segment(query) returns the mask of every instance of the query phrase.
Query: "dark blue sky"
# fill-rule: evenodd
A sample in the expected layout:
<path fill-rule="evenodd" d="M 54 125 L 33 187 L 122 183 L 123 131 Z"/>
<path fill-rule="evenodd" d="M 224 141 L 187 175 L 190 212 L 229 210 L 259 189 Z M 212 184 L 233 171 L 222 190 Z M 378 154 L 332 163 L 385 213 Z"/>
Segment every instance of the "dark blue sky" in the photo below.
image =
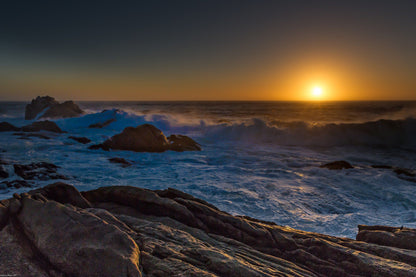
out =
<path fill-rule="evenodd" d="M 46 93 L 65 99 L 191 100 L 213 99 L 232 100 L 302 100 L 302 87 L 319 81 L 331 91 L 333 99 L 416 99 L 416 1 L 195 1 L 188 1 L 90 1 L 80 2 L 10 1 L 2 5 L 0 13 L 0 95 L 2 99 L 29 99 L 37 95 Z"/>

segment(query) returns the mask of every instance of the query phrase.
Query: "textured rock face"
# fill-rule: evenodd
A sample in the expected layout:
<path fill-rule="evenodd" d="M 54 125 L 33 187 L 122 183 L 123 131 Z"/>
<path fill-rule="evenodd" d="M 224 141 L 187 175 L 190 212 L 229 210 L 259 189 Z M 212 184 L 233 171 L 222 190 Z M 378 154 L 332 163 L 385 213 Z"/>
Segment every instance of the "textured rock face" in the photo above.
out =
<path fill-rule="evenodd" d="M 123 130 L 123 132 L 114 136 L 109 140 L 105 141 L 103 144 L 105 148 L 121 150 L 129 150 L 139 152 L 161 152 L 166 151 L 169 145 L 167 139 L 161 131 L 152 125 L 148 124 L 144 124 L 135 128 L 133 127 L 128 127 Z"/>
<path fill-rule="evenodd" d="M 47 96 L 42 97 L 38 96 L 38 97 L 32 100 L 30 104 L 26 105 L 25 114 L 25 119 L 28 120 L 34 119 L 39 114 L 44 111 L 44 113 L 40 118 L 53 118 L 74 117 L 84 113 L 73 101 L 67 101 L 63 103 L 57 102 L 53 97 Z"/>
<path fill-rule="evenodd" d="M 200 151 L 201 149 L 200 145 L 192 139 L 186 136 L 180 135 L 171 135 L 167 138 L 170 144 L 170 150 L 181 152 L 184 151 Z"/>
<path fill-rule="evenodd" d="M 358 225 L 359 231 L 356 239 L 360 241 L 365 241 L 365 242 L 394 247 L 413 250 L 416 250 L 416 230 L 402 227 L 400 228 L 384 226 L 374 226 Z"/>
<path fill-rule="evenodd" d="M 174 189 L 154 191 L 132 187 L 107 187 L 81 193 L 71 186 L 60 182 L 0 202 L 0 274 L 15 274 L 27 277 L 29 272 L 36 276 L 416 276 L 416 253 L 413 247 L 402 243 L 414 239 L 415 230 L 380 226 L 360 226 L 358 238 L 364 241 L 334 237 L 301 231 L 246 217 L 235 217 L 221 211 L 204 201 Z M 379 240 L 379 234 L 384 232 L 394 234 Z"/>
<path fill-rule="evenodd" d="M 41 97 L 39 96 L 32 100 L 30 104 L 26 105 L 25 112 L 25 118 L 26 120 L 30 120 L 36 118 L 37 115 L 45 109 L 54 105 L 60 104 L 52 97 L 48 96 Z"/>
<path fill-rule="evenodd" d="M 188 137 L 180 135 L 173 135 L 169 141 L 161 130 L 149 124 L 144 124 L 136 127 L 128 127 L 124 129 L 122 133 L 115 135 L 101 144 L 91 146 L 90 149 L 99 149 L 108 150 L 112 149 L 117 150 L 126 150 L 138 152 L 163 152 L 168 150 L 179 151 L 188 151 L 201 150 L 198 143 Z"/>
<path fill-rule="evenodd" d="M 73 101 L 66 101 L 66 102 L 58 104 L 52 106 L 47 110 L 45 112 L 41 117 L 42 118 L 60 118 L 75 117 L 80 115 L 84 113 Z"/>

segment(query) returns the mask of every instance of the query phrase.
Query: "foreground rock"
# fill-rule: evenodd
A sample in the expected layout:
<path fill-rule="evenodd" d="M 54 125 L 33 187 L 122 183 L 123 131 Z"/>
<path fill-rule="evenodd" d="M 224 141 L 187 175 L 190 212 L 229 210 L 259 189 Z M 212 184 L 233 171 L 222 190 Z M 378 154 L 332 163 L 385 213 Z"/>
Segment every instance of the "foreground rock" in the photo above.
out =
<path fill-rule="evenodd" d="M 123 130 L 122 133 L 115 135 L 101 144 L 91 146 L 90 149 L 99 149 L 108 150 L 112 149 L 117 150 L 126 150 L 138 152 L 163 152 L 168 150 L 179 151 L 197 151 L 201 150 L 200 145 L 190 138 L 182 135 L 176 135 L 170 136 L 170 140 L 168 140 L 161 130 L 150 124 L 145 124 L 135 127 L 128 127 Z"/>
<path fill-rule="evenodd" d="M 39 114 L 43 113 L 39 118 L 60 118 L 73 117 L 78 116 L 84 113 L 73 101 L 67 101 L 63 103 L 57 102 L 53 97 L 47 96 L 42 97 L 38 96 L 38 97 L 32 100 L 30 104 L 26 105 L 25 112 L 25 119 L 28 120 L 35 119 Z"/>
<path fill-rule="evenodd" d="M 394 247 L 386 246 L 387 235 L 382 244 L 378 242 L 372 243 L 305 232 L 246 217 L 235 217 L 219 210 L 206 202 L 174 189 L 154 191 L 132 187 L 108 187 L 81 193 L 71 186 L 63 183 L 56 183 L 0 202 L 0 274 L 13 274 L 21 276 L 416 276 L 416 254 L 414 250 L 404 249 L 401 244 L 391 243 Z M 371 240 L 375 231 L 390 232 L 398 228 L 376 226 L 374 231 L 369 226 L 360 228 L 360 233 L 366 232 L 365 238 Z M 413 234 L 416 230 L 405 229 Z M 413 238 L 408 236 L 402 240 Z"/>

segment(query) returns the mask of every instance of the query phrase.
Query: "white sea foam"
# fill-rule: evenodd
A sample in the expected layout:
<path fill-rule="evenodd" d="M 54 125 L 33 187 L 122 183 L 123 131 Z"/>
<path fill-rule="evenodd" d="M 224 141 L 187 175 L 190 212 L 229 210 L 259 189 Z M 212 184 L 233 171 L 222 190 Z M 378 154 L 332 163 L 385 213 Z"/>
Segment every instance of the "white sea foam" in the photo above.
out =
<path fill-rule="evenodd" d="M 133 105 L 128 109 L 113 108 L 103 112 L 91 109 L 89 114 L 76 118 L 54 120 L 67 134 L 46 134 L 52 138 L 48 140 L 37 138 L 29 140 L 19 140 L 10 132 L 0 133 L 0 148 L 7 150 L 1 154 L 2 159 L 20 163 L 43 161 L 51 162 L 61 167 L 59 173 L 70 176 L 70 182 L 83 191 L 101 186 L 128 185 L 157 189 L 172 187 L 185 191 L 208 201 L 229 213 L 246 215 L 309 231 L 355 237 L 357 224 L 382 224 L 400 226 L 416 227 L 416 183 L 405 180 L 389 169 L 375 169 L 370 165 L 383 164 L 409 168 L 413 168 L 416 161 L 413 139 L 415 132 L 415 119 L 383 120 L 358 123 L 332 121 L 332 122 L 285 121 L 280 118 L 267 119 L 254 113 L 237 115 L 235 111 L 230 112 L 234 116 L 224 116 L 226 111 L 216 116 L 207 113 L 183 112 L 162 112 L 162 109 L 140 108 L 136 113 Z M 138 153 L 126 151 L 116 151 L 88 150 L 87 146 L 68 139 L 70 135 L 85 136 L 98 143 L 129 126 L 136 126 L 145 123 L 150 123 L 161 129 L 167 135 L 175 133 L 189 135 L 202 144 L 203 152 Z M 336 160 L 347 160 L 354 165 L 355 169 L 336 171 L 320 168 L 321 164 Z M 122 157 L 134 163 L 131 167 L 123 168 L 108 162 L 109 157 Z M 1 198 L 10 197 L 15 191 L 22 192 L 29 189 L 14 190 L 3 186 L 0 192 Z M 87 128 L 91 124 L 104 122 L 110 119 L 116 120 L 100 130 Z M 18 179 L 10 164 L 4 167 L 11 174 L 7 180 Z M 19 126 L 29 123 L 19 118 L 7 120 Z M 37 183 L 42 185 L 53 181 Z"/>

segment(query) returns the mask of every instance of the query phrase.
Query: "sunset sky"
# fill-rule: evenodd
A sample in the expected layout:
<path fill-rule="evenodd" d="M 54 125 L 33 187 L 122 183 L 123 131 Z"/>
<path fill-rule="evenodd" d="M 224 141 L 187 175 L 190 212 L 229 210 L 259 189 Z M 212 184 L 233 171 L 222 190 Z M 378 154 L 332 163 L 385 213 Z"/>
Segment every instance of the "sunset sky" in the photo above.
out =
<path fill-rule="evenodd" d="M 38 95 L 48 94 L 58 99 L 89 100 L 313 100 L 416 100 L 416 1 L 230 1 L 194 1 L 98 1 L 80 2 L 10 1 L 2 4 L 0 15 L 0 100 L 29 100 Z"/>

